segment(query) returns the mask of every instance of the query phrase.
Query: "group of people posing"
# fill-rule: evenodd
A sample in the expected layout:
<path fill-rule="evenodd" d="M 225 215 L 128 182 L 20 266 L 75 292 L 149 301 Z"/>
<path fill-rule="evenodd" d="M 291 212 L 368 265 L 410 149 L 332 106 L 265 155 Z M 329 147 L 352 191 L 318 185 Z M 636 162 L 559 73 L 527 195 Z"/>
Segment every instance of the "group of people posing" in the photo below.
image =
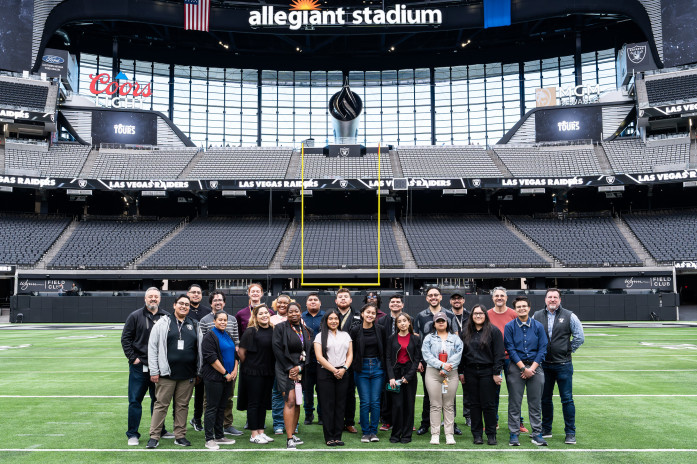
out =
<path fill-rule="evenodd" d="M 440 444 L 441 425 L 448 445 L 456 444 L 454 436 L 463 434 L 455 422 L 458 385 L 462 385 L 462 409 L 475 444 L 497 444 L 500 387 L 505 377 L 508 389 L 509 445 L 520 446 L 519 434 L 527 433 L 520 408 L 526 389 L 532 443 L 545 447 L 552 434 L 554 384 L 558 385 L 564 419 L 565 443 L 575 444 L 575 410 L 573 400 L 571 355 L 584 341 L 582 326 L 576 315 L 562 307 L 559 289 L 547 289 L 544 308 L 531 315 L 527 297 L 516 297 L 513 308 L 507 307 L 506 289 L 497 286 L 492 293 L 494 308 L 477 305 L 467 312 L 462 293 L 451 294 L 451 311 L 441 306 L 442 294 L 436 286 L 426 289 L 428 307 L 413 317 L 405 312 L 402 295 L 391 295 L 387 314 L 380 311 L 380 296 L 370 291 L 359 312 L 352 308 L 351 292 L 343 287 L 336 292 L 335 307 L 323 312 L 318 294 L 309 293 L 304 306 L 287 295 L 279 295 L 270 307 L 261 302 L 263 290 L 259 283 L 248 287 L 249 305 L 232 315 L 225 311 L 226 296 L 221 291 L 211 291 L 206 308 L 200 286 L 193 285 L 175 300 L 172 313 L 160 309 L 160 291 L 153 287 L 146 291 L 145 306 L 128 315 L 120 341 L 129 363 L 128 445 L 139 445 L 143 398 L 148 391 L 151 398 L 151 424 L 146 448 L 156 448 L 162 438 L 173 438 L 176 445 L 192 446 L 186 437 L 189 405 L 193 394 L 194 412 L 189 424 L 197 431 L 205 431 L 205 448 L 214 449 L 236 442 L 227 436 L 240 436 L 244 433 L 233 426 L 232 398 L 237 383 L 237 410 L 246 410 L 250 442 L 261 445 L 275 440 L 264 432 L 267 411 L 272 410 L 273 435 L 285 435 L 287 449 L 295 449 L 304 442 L 297 436 L 300 413 L 304 408 L 305 426 L 314 423 L 315 390 L 318 398 L 317 413 L 327 446 L 344 446 L 343 432 L 358 433 L 354 424 L 358 391 L 361 442 L 379 442 L 378 430 L 390 431 L 390 443 L 410 443 L 414 429 L 419 436 L 430 432 L 432 445 Z M 416 396 L 419 376 L 423 385 L 423 407 L 419 429 L 414 428 Z M 173 434 L 163 427 L 171 403 L 174 417 Z"/>

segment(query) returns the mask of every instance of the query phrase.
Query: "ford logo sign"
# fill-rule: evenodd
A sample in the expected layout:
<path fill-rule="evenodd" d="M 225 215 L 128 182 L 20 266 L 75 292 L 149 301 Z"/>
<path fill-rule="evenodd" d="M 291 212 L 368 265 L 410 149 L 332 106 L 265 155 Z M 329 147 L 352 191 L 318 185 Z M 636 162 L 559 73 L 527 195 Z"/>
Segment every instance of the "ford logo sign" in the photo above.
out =
<path fill-rule="evenodd" d="M 65 60 L 61 57 L 53 55 L 44 55 L 42 59 L 44 62 L 52 64 L 60 64 L 64 63 Z"/>

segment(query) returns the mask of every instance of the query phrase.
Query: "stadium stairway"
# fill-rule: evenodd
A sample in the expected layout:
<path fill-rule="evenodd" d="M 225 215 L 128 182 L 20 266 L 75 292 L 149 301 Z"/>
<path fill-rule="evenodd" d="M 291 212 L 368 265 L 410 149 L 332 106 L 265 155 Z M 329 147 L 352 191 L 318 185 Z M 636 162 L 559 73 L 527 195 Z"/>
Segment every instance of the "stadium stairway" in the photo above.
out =
<path fill-rule="evenodd" d="M 96 160 L 99 155 L 99 152 L 94 146 L 87 157 L 80 173 L 79 177 L 84 179 L 89 178 L 93 167 Z"/>
<path fill-rule="evenodd" d="M 3 174 L 5 171 L 5 150 L 4 145 L 2 146 L 0 146 L 0 168 L 2 171 Z"/>
<path fill-rule="evenodd" d="M 51 262 L 56 255 L 63 246 L 69 239 L 77 227 L 78 223 L 78 220 L 73 220 L 66 228 L 41 258 L 37 263 L 35 267 L 37 269 L 46 269 L 47 263 Z"/>
<path fill-rule="evenodd" d="M 130 269 L 137 269 L 137 266 L 141 264 L 148 258 L 159 250 L 176 236 L 189 222 L 189 218 L 184 218 L 180 224 L 179 224 L 160 241 L 133 261 L 128 267 Z"/>
<path fill-rule="evenodd" d="M 689 160 L 689 168 L 693 169 L 697 169 L 697 141 L 691 141 L 690 145 Z"/>
<path fill-rule="evenodd" d="M 626 241 L 645 266 L 657 266 L 658 264 L 631 229 L 620 217 L 614 217 L 613 220 Z"/>
<path fill-rule="evenodd" d="M 285 177 L 287 179 L 297 179 L 297 173 L 299 172 L 301 163 L 301 154 L 300 150 L 294 149 L 292 152 L 286 172 Z"/>
<path fill-rule="evenodd" d="M 182 171 L 178 177 L 178 179 L 188 179 L 190 174 L 193 169 L 198 163 L 201 158 L 204 154 L 204 150 L 199 150 L 192 158 L 187 165 Z"/>
<path fill-rule="evenodd" d="M 401 164 L 397 150 L 389 150 L 390 157 L 390 161 L 392 168 L 393 178 L 400 178 L 404 177 L 402 168 Z"/>
<path fill-rule="evenodd" d="M 504 216 L 503 221 L 504 225 L 517 237 L 523 241 L 523 242 L 543 259 L 550 264 L 551 267 L 559 267 L 560 263 L 549 253 L 534 241 L 531 239 L 519 229 L 510 221 Z"/>
<path fill-rule="evenodd" d="M 502 173 L 503 177 L 514 177 L 510 171 L 505 164 L 496 153 L 493 149 L 487 149 L 486 151 L 494 163 Z"/>
<path fill-rule="evenodd" d="M 613 175 L 614 173 L 609 160 L 601 144 L 595 144 L 594 147 L 594 152 L 596 157 L 598 161 L 603 174 L 608 175 Z"/>
<path fill-rule="evenodd" d="M 405 269 L 415 269 L 419 267 L 416 262 L 401 224 L 399 221 L 392 221 L 392 227 L 395 238 Z"/>
<path fill-rule="evenodd" d="M 293 241 L 293 238 L 298 228 L 298 222 L 294 219 L 288 226 L 286 230 L 279 246 L 270 263 L 269 268 L 272 269 L 282 269 L 282 265 Z"/>

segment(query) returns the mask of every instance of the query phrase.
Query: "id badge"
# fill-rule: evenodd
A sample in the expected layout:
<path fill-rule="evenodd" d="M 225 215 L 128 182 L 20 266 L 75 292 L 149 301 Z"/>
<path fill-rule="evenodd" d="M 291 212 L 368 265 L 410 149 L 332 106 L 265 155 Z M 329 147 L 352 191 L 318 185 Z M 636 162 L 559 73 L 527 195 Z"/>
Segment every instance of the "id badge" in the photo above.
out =
<path fill-rule="evenodd" d="M 182 339 L 178 340 L 177 347 L 178 350 L 184 350 L 184 340 L 180 340 Z"/>
<path fill-rule="evenodd" d="M 147 365 L 143 365 L 143 372 L 145 373 L 149 372 L 149 369 Z"/>

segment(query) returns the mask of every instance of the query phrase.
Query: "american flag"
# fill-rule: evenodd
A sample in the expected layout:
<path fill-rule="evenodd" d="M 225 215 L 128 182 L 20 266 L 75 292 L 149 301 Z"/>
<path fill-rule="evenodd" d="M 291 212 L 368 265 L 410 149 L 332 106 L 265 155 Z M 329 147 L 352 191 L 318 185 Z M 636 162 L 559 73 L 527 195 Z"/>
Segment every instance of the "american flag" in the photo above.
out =
<path fill-rule="evenodd" d="M 185 6 L 185 30 L 190 30 L 209 31 L 210 0 L 184 0 Z"/>

